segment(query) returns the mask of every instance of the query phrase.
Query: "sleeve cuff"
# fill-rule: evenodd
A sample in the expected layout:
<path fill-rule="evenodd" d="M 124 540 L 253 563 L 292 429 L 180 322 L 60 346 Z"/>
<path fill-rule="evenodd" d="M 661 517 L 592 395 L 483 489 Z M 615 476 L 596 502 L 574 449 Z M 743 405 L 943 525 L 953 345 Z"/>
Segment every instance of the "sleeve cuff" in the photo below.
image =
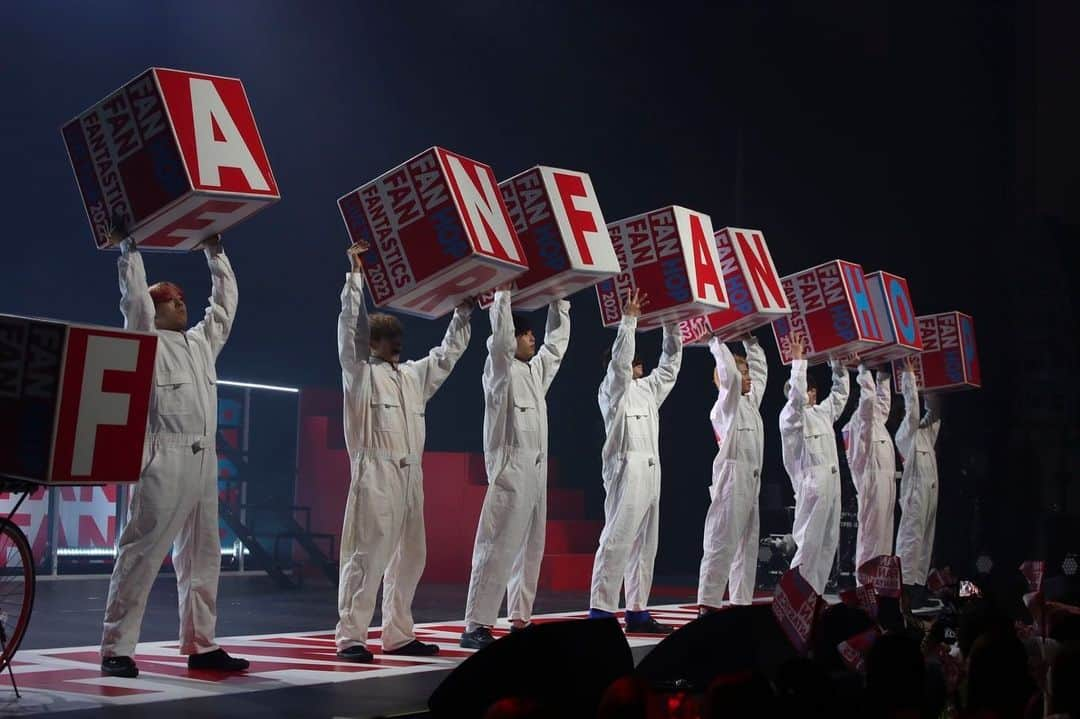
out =
<path fill-rule="evenodd" d="M 638 321 L 638 318 L 635 316 L 627 315 L 623 314 L 620 323 L 622 327 L 630 329 L 636 329 Z"/>

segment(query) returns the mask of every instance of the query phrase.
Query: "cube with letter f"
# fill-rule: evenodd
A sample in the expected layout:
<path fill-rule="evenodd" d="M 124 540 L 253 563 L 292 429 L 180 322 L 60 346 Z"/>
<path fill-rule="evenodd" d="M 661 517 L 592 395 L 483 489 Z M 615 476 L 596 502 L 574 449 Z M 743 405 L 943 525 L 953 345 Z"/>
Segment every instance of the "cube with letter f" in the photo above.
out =
<path fill-rule="evenodd" d="M 916 317 L 923 346 L 922 352 L 915 355 L 915 371 L 917 388 L 927 392 L 945 392 L 981 388 L 981 371 L 975 339 L 973 317 L 964 313 L 951 311 Z M 893 362 L 895 386 L 900 387 L 901 375 L 905 365 L 904 361 L 898 360 Z"/>
<path fill-rule="evenodd" d="M 281 198 L 242 83 L 237 79 L 152 67 L 62 127 L 62 132 L 97 247 L 104 248 L 114 233 L 132 237 L 141 248 L 164 251 L 188 251 L 209 236 L 224 231 Z"/>
<path fill-rule="evenodd" d="M 0 315 L 0 476 L 58 485 L 128 483 L 137 481 L 142 467 L 143 449 L 152 387 L 157 340 L 156 335 L 5 315 Z"/>

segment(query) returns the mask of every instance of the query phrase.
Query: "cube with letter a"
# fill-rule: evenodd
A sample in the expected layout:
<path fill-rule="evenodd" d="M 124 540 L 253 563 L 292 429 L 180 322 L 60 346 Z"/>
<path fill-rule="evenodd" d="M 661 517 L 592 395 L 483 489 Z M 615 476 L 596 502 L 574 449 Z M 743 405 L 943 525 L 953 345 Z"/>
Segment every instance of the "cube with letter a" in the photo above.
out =
<path fill-rule="evenodd" d="M 782 282 L 792 314 L 773 323 L 773 331 L 784 365 L 791 362 L 791 336 L 794 332 L 806 342 L 805 357 L 811 364 L 821 363 L 833 358 L 839 359 L 857 352 L 862 352 L 882 343 L 883 336 L 872 306 L 872 301 L 862 268 L 857 264 L 840 260 L 834 260 L 783 278 Z"/>
<path fill-rule="evenodd" d="M 728 341 L 775 320 L 790 314 L 787 298 L 761 231 L 728 227 L 716 232 L 715 239 L 722 273 L 730 305 L 727 309 L 711 313 L 679 323 L 684 344 L 706 345 L 712 333 L 718 333 L 724 341 Z"/>
<path fill-rule="evenodd" d="M 513 304 L 516 309 L 534 310 L 617 275 L 620 268 L 591 180 L 586 173 L 541 166 L 537 166 L 500 183 L 502 196 L 526 255 L 529 269 L 514 281 Z M 479 297 L 480 307 L 488 307 L 494 292 L 488 292 Z"/>
<path fill-rule="evenodd" d="M 0 314 L 0 477 L 63 485 L 137 482 L 142 468 L 143 448 L 152 387 L 157 340 L 156 335 Z"/>
<path fill-rule="evenodd" d="M 213 234 L 222 232 L 281 198 L 241 81 L 237 79 L 152 67 L 62 127 L 62 133 L 98 249 L 105 247 L 114 232 L 131 236 L 141 248 L 164 251 L 188 251 Z"/>
<path fill-rule="evenodd" d="M 951 311 L 943 313 L 916 317 L 923 345 L 923 351 L 915 356 L 916 383 L 919 389 L 928 392 L 941 392 L 981 388 L 981 371 L 975 339 L 973 320 L 971 316 L 960 312 Z M 901 377 L 905 364 L 901 359 L 893 362 L 895 386 L 901 387 Z"/>
<path fill-rule="evenodd" d="M 631 292 L 639 289 L 649 298 L 638 322 L 638 330 L 653 329 L 667 323 L 683 321 L 702 314 L 728 308 L 728 299 L 709 216 L 680 206 L 670 206 L 610 223 L 608 229 L 622 271 L 619 275 L 596 285 L 602 322 L 606 326 L 617 325 L 621 319 L 623 305 Z"/>
<path fill-rule="evenodd" d="M 445 315 L 461 302 L 520 275 L 528 269 L 526 257 L 490 166 L 435 146 L 339 198 L 338 205 L 352 242 L 366 242 L 371 248 L 362 256 L 365 281 L 376 305 L 429 319 Z"/>
<path fill-rule="evenodd" d="M 865 275 L 867 287 L 871 297 L 871 303 L 883 336 L 883 343 L 861 353 L 860 360 L 869 364 L 885 363 L 922 351 L 923 347 L 906 279 L 882 270 Z"/>

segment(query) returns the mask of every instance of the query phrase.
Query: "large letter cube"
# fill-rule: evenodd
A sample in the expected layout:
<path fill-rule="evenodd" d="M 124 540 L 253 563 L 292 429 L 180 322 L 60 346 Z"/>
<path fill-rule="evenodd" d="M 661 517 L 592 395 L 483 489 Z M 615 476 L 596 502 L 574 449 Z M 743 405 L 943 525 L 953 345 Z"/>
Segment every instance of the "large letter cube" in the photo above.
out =
<path fill-rule="evenodd" d="M 590 178 L 586 173 L 538 166 L 500 183 L 502 196 L 526 255 L 529 269 L 514 281 L 513 302 L 515 309 L 534 310 L 619 274 L 620 268 Z M 494 293 L 488 292 L 481 296 L 479 304 L 483 307 L 489 306 Z"/>
<path fill-rule="evenodd" d="M 622 272 L 614 278 L 596 285 L 602 322 L 606 327 L 619 324 L 623 306 L 630 292 L 638 288 L 649 297 L 638 323 L 638 330 L 649 330 L 670 322 L 677 322 L 728 307 L 727 296 L 709 216 L 680 206 L 670 206 L 609 224 L 608 229 Z"/>
<path fill-rule="evenodd" d="M 153 379 L 157 339 L 156 335 L 0 314 L 0 476 L 49 484 L 75 484 L 131 483 L 139 480 Z"/>
<path fill-rule="evenodd" d="M 839 359 L 881 344 L 883 336 L 874 313 L 870 295 L 861 266 L 857 264 L 840 260 L 834 260 L 783 278 L 782 282 L 791 310 L 791 316 L 773 322 L 774 335 L 784 364 L 791 363 L 791 334 L 795 333 L 807 343 L 805 357 L 812 364 L 821 363 L 833 358 Z"/>
<path fill-rule="evenodd" d="M 919 389 L 929 392 L 955 391 L 981 388 L 981 375 L 972 316 L 959 312 L 952 311 L 931 315 L 919 316 L 917 320 L 924 350 L 915 357 L 916 382 Z M 894 379 L 897 387 L 901 387 L 901 375 L 905 363 L 900 360 L 894 362 Z"/>
<path fill-rule="evenodd" d="M 882 270 L 865 275 L 865 278 L 875 316 L 883 336 L 883 344 L 860 353 L 859 360 L 871 364 L 883 363 L 899 359 L 922 351 L 923 347 L 906 279 Z"/>
<path fill-rule="evenodd" d="M 730 304 L 728 309 L 704 315 L 679 323 L 684 344 L 706 345 L 712 333 L 718 333 L 725 342 L 791 313 L 784 290 L 761 231 L 728 227 L 716 232 L 715 237 L 722 273 Z"/>
<path fill-rule="evenodd" d="M 338 199 L 338 204 L 352 242 L 365 241 L 371 248 L 362 256 L 365 279 L 377 307 L 388 307 L 420 317 L 433 318 L 445 315 L 466 298 L 476 296 L 499 284 L 513 279 L 529 268 L 491 167 L 436 146 Z"/>
<path fill-rule="evenodd" d="M 189 251 L 207 237 L 224 231 L 281 198 L 241 80 L 152 67 L 64 126 L 62 132 L 97 247 L 104 248 L 114 232 L 131 236 L 141 248 L 164 251 Z"/>

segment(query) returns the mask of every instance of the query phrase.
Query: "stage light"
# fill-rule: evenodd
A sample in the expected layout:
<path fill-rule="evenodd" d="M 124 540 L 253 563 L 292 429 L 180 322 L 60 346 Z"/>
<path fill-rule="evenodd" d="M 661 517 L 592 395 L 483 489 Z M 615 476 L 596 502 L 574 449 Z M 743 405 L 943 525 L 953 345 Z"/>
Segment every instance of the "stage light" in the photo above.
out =
<path fill-rule="evenodd" d="M 292 393 L 299 393 L 299 388 L 263 384 L 226 380 L 218 380 L 217 384 L 221 385 L 232 386 L 255 389 L 259 389 Z"/>
<path fill-rule="evenodd" d="M 976 569 L 979 574 L 988 574 L 991 572 L 993 565 L 992 559 L 987 555 L 980 555 L 976 561 Z"/>
<path fill-rule="evenodd" d="M 1068 553 L 1065 557 L 1062 566 L 1062 570 L 1066 576 L 1073 576 L 1077 574 L 1078 568 L 1080 568 L 1080 561 L 1076 553 Z"/>

